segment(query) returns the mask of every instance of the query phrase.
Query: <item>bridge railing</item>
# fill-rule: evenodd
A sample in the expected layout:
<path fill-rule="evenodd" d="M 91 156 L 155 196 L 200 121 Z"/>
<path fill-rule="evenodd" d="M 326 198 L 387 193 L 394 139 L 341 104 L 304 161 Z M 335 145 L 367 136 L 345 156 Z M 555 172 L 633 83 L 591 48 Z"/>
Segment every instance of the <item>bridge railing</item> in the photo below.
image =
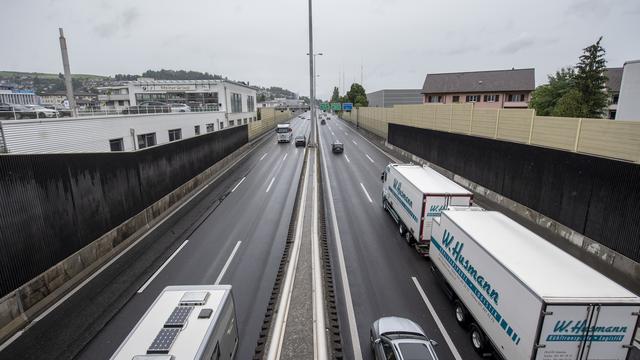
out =
<path fill-rule="evenodd" d="M 640 163 L 640 121 L 629 121 L 598 119 L 553 117 L 537 116 L 534 109 L 495 109 L 475 108 L 473 104 L 419 104 L 417 105 L 401 105 L 390 108 L 379 108 L 363 107 L 342 115 L 343 118 L 382 137 L 387 138 L 389 123 L 489 138 L 600 156 L 614 159 Z"/>

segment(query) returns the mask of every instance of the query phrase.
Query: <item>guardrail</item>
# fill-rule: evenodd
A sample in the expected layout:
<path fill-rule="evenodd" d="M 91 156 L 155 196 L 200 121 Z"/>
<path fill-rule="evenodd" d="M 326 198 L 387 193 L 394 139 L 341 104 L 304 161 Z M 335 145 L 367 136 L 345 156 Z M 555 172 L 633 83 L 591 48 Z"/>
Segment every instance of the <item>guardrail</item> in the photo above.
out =
<path fill-rule="evenodd" d="M 378 108 L 366 107 L 355 109 L 350 113 L 344 112 L 341 117 L 387 139 L 389 123 L 495 139 L 564 150 L 571 152 L 581 153 L 640 163 L 640 121 L 629 121 L 582 118 L 570 118 L 537 116 L 534 109 L 491 109 L 475 108 L 473 104 L 422 104 L 418 105 L 398 105 L 391 108 Z"/>

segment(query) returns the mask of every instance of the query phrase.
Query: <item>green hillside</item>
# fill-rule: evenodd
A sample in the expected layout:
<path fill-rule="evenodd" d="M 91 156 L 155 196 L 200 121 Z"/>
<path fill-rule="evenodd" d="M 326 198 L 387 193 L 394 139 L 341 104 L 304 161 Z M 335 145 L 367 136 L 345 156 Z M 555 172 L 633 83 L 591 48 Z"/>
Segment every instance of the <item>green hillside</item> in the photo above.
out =
<path fill-rule="evenodd" d="M 49 73 L 27 72 L 5 71 L 0 71 L 0 79 L 10 79 L 16 77 L 28 77 L 33 78 L 37 77 L 41 79 L 58 79 L 58 74 Z M 87 74 L 74 74 L 71 76 L 75 79 L 82 79 L 95 80 L 104 79 L 108 77 L 106 76 Z"/>

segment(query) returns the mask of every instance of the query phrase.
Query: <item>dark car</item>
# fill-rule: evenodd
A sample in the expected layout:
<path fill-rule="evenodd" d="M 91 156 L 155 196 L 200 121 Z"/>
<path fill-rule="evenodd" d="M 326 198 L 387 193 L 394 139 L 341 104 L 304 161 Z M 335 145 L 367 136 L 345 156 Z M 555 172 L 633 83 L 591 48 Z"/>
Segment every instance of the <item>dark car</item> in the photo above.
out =
<path fill-rule="evenodd" d="M 143 114 L 164 113 L 168 113 L 172 112 L 171 106 L 169 104 L 161 102 L 156 102 L 150 101 L 152 102 L 145 102 L 138 104 L 140 105 L 131 106 L 127 108 L 122 111 L 123 114 Z"/>
<path fill-rule="evenodd" d="M 325 125 L 326 123 L 325 119 L 322 119 L 321 121 L 321 125 Z"/>
<path fill-rule="evenodd" d="M 342 153 L 343 153 L 344 149 L 344 144 L 337 141 L 334 141 L 331 146 L 332 152 L 337 154 Z"/>
<path fill-rule="evenodd" d="M 433 347 L 437 345 L 436 341 L 428 339 L 423 330 L 420 326 L 411 320 L 398 317 L 383 317 L 373 323 L 370 332 L 370 338 L 372 350 L 374 354 L 374 358 L 378 360 L 396 359 L 435 360 L 439 360 Z"/>
<path fill-rule="evenodd" d="M 294 142 L 296 147 L 300 146 L 305 147 L 306 145 L 306 140 L 305 136 L 296 136 L 294 140 Z"/>

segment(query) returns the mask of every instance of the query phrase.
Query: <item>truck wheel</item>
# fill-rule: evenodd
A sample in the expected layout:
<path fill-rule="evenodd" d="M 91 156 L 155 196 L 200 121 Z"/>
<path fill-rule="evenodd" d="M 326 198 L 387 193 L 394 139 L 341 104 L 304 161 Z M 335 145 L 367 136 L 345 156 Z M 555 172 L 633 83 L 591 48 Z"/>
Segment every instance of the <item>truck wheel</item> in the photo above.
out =
<path fill-rule="evenodd" d="M 463 327 L 466 327 L 468 320 L 469 316 L 467 310 L 460 300 L 455 300 L 454 302 L 455 310 L 455 314 L 456 320 L 459 325 Z"/>
<path fill-rule="evenodd" d="M 401 236 L 404 236 L 406 232 L 406 230 L 403 224 L 399 224 L 399 232 Z"/>
<path fill-rule="evenodd" d="M 409 231 L 406 231 L 404 235 L 406 241 L 409 246 L 410 246 L 414 245 L 415 241 L 414 242 L 413 237 Z"/>
<path fill-rule="evenodd" d="M 480 355 L 484 354 L 486 346 L 486 340 L 485 336 L 480 328 L 477 324 L 473 323 L 471 326 L 471 330 L 470 332 L 472 345 L 475 351 Z"/>

